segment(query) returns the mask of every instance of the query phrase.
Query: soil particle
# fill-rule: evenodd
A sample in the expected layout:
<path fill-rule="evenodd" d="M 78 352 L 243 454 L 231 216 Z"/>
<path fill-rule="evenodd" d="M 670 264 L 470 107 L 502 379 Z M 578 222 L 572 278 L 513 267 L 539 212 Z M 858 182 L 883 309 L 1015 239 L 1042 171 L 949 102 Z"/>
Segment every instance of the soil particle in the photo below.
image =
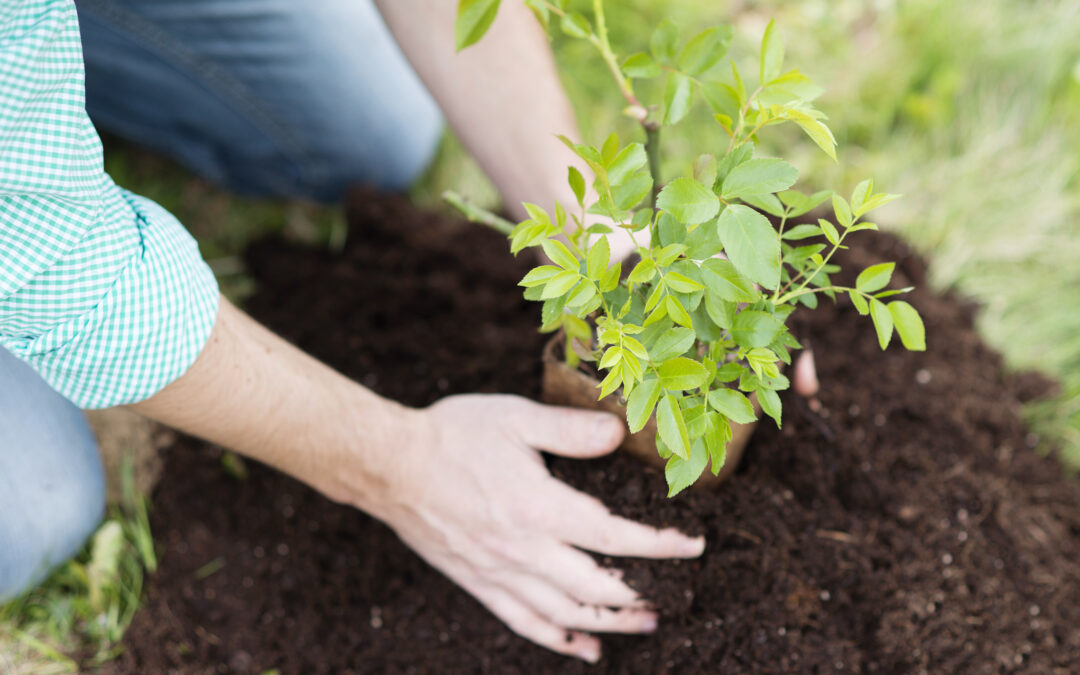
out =
<path fill-rule="evenodd" d="M 162 564 L 125 640 L 125 653 L 106 670 L 128 673 L 258 673 L 275 667 L 282 673 L 669 673 L 806 672 L 1066 673 L 1080 671 L 1080 492 L 1054 461 L 1037 456 L 1017 415 L 1021 400 L 1047 391 L 1045 379 L 1005 376 L 1000 357 L 981 343 L 972 328 L 975 306 L 924 290 L 924 264 L 892 237 L 860 232 L 843 260 L 850 277 L 881 259 L 898 261 L 898 282 L 921 284 L 910 300 L 925 317 L 929 351 L 914 355 L 895 345 L 881 353 L 870 322 L 844 302 L 795 319 L 796 335 L 814 345 L 821 385 L 816 407 L 786 395 L 784 427 L 764 422 L 750 443 L 739 472 L 716 493 L 692 491 L 668 501 L 661 473 L 622 455 L 589 462 L 550 459 L 555 475 L 601 498 L 618 514 L 707 535 L 708 551 L 695 561 L 601 560 L 625 569 L 627 580 L 652 598 L 661 614 L 660 629 L 651 636 L 606 636 L 601 664 L 594 667 L 546 652 L 510 632 L 471 598 L 413 555 L 388 528 L 252 461 L 249 480 L 239 483 L 222 472 L 217 450 L 185 438 L 169 450 L 165 476 L 156 494 L 153 521 Z M 261 289 L 247 306 L 255 316 L 312 354 L 389 397 L 422 406 L 450 393 L 477 391 L 538 395 L 542 335 L 536 334 L 538 307 L 523 301 L 515 284 L 528 267 L 526 256 L 511 258 L 504 240 L 480 227 L 417 211 L 400 198 L 366 193 L 352 199 L 349 242 L 340 256 L 270 240 L 252 247 L 248 260 Z M 199 580 L 193 572 L 220 557 L 221 569 Z"/>

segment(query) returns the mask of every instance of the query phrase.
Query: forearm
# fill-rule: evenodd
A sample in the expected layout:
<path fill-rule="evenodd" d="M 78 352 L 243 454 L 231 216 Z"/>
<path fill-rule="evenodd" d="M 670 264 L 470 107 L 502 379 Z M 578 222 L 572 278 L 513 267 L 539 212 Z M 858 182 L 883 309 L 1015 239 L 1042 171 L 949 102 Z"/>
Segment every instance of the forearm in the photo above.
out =
<path fill-rule="evenodd" d="M 407 444 L 401 434 L 416 427 L 418 412 L 382 398 L 341 375 L 282 340 L 222 299 L 211 337 L 190 370 L 156 395 L 131 407 L 137 411 L 170 426 L 221 445 L 278 468 L 315 487 L 332 499 L 350 503 L 369 511 L 375 510 L 375 501 L 387 491 L 389 478 L 404 473 L 407 459 L 400 450 Z"/>
<path fill-rule="evenodd" d="M 455 53 L 453 35 L 457 2 L 450 0 L 376 0 L 376 4 L 405 54 L 439 104 L 455 132 L 502 194 L 506 207 L 520 218 L 526 217 L 520 203 L 528 200 L 552 209 L 554 198 L 568 204 L 575 200 L 565 181 L 568 165 L 581 165 L 575 156 L 556 139 L 558 133 L 580 141 L 572 109 L 559 80 L 547 38 L 529 10 L 520 2 L 503 2 L 494 25 L 481 42 L 459 53 Z"/>

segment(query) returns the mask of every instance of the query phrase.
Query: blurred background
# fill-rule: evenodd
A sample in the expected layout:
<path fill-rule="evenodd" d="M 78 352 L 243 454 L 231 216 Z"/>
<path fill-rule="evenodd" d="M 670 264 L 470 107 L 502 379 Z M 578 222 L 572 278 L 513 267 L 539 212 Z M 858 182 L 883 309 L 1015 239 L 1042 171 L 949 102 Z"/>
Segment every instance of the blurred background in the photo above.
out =
<path fill-rule="evenodd" d="M 789 67 L 797 67 L 826 89 L 818 101 L 838 141 L 839 163 L 833 163 L 799 132 L 766 134 L 766 152 L 781 152 L 800 169 L 802 190 L 833 188 L 845 194 L 863 177 L 874 177 L 877 190 L 905 195 L 875 215 L 875 220 L 913 245 L 931 260 L 931 283 L 939 290 L 953 290 L 980 303 L 979 330 L 1014 369 L 1038 369 L 1061 381 L 1061 390 L 1051 399 L 1026 406 L 1034 437 L 1044 449 L 1061 448 L 1068 467 L 1080 465 L 1080 0 L 774 0 L 711 2 L 696 0 L 622 0 L 610 3 L 608 24 L 614 46 L 621 57 L 645 49 L 653 26 L 671 16 L 686 37 L 720 22 L 737 27 L 731 55 L 753 73 L 759 39 L 773 17 L 785 38 Z M 254 289 L 239 257 L 250 241 L 273 232 L 333 250 L 343 245 L 347 231 L 341 209 L 302 203 L 238 198 L 197 178 L 167 160 L 106 137 L 106 167 L 118 184 L 156 200 L 179 217 L 197 237 L 226 294 L 239 301 Z M 17 672 L 69 672 L 73 644 L 98 660 L 108 660 L 139 599 L 142 577 L 134 537 L 120 555 L 134 567 L 126 595 L 111 601 L 107 623 L 85 597 L 86 585 L 71 581 L 72 569 L 96 564 L 91 550 L 23 602 L 0 607 L 0 672 L 18 660 Z M 619 114 L 623 103 L 589 45 L 557 36 L 552 42 L 587 142 L 598 143 L 614 128 L 624 139 L 634 137 L 634 124 Z M 495 191 L 448 134 L 432 167 L 410 192 L 419 205 L 444 209 L 437 195 L 451 187 L 490 207 L 497 206 Z M 711 142 L 700 133 L 716 129 L 704 104 L 665 136 L 669 175 L 682 170 Z M 151 536 L 139 518 L 122 517 L 129 530 Z"/>

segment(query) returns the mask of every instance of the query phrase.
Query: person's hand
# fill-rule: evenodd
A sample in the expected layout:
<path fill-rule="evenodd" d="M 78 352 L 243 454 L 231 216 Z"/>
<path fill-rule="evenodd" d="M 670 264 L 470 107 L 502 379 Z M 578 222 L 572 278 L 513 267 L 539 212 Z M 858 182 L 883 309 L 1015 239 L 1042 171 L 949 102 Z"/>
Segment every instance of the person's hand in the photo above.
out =
<path fill-rule="evenodd" d="M 600 657 L 600 643 L 590 632 L 646 633 L 655 629 L 657 617 L 620 578 L 620 572 L 600 567 L 583 549 L 608 555 L 656 558 L 697 558 L 704 550 L 704 538 L 690 538 L 673 529 L 658 530 L 613 515 L 598 500 L 573 489 L 550 476 L 537 449 L 569 457 L 588 458 L 606 454 L 620 444 L 624 431 L 617 417 L 604 413 L 547 406 L 511 395 L 464 395 L 449 397 L 422 411 L 403 456 L 404 467 L 387 491 L 388 503 L 369 508 L 418 554 L 466 590 L 518 634 L 552 650 L 594 662 Z"/>

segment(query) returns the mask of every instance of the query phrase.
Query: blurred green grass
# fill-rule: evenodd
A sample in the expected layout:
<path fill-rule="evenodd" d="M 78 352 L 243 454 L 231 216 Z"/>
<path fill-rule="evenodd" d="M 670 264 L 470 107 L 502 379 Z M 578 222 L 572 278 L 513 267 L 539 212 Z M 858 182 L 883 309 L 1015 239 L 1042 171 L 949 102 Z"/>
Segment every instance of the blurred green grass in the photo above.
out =
<path fill-rule="evenodd" d="M 931 281 L 937 289 L 954 289 L 980 302 L 979 329 L 1014 368 L 1037 368 L 1061 380 L 1063 390 L 1056 398 L 1026 407 L 1034 431 L 1062 451 L 1068 465 L 1080 466 L 1080 75 L 1080 5 L 1071 0 L 989 0 L 985 2 L 947 2 L 943 0 L 739 0 L 728 3 L 703 3 L 696 0 L 628 0 L 609 4 L 609 27 L 615 47 L 623 56 L 645 48 L 650 31 L 664 17 L 671 17 L 687 35 L 719 22 L 735 23 L 737 36 L 731 52 L 741 61 L 753 61 L 755 45 L 770 18 L 775 16 L 786 39 L 789 61 L 827 89 L 820 102 L 840 143 L 840 164 L 833 164 L 797 133 L 770 141 L 801 168 L 805 189 L 832 187 L 848 191 L 858 179 L 871 174 L 880 190 L 904 193 L 877 220 L 913 244 L 931 260 Z M 250 241 L 275 231 L 316 245 L 341 246 L 345 229 L 340 209 L 301 203 L 240 198 L 206 183 L 170 162 L 106 138 L 106 168 L 119 184 L 160 202 L 191 229 L 229 296 L 239 301 L 254 288 L 238 257 Z M 614 128 L 627 138 L 637 131 L 619 112 L 622 104 L 590 47 L 577 41 L 556 38 L 553 42 L 565 84 L 575 104 L 585 141 L 598 142 Z M 419 204 L 442 209 L 437 196 L 450 187 L 492 207 L 497 198 L 492 186 L 448 134 L 433 165 L 410 193 Z M 60 579 L 35 596 L 46 648 L 68 653 L 87 638 L 51 629 L 71 614 L 62 570 Z M 670 173 L 720 141 L 699 136 L 706 110 L 702 108 L 664 136 Z M 66 670 L 65 657 L 51 658 L 25 641 L 16 641 L 21 655 L 44 668 Z M 0 617 L 0 664 L 4 664 L 5 639 L 22 620 L 10 607 Z"/>

